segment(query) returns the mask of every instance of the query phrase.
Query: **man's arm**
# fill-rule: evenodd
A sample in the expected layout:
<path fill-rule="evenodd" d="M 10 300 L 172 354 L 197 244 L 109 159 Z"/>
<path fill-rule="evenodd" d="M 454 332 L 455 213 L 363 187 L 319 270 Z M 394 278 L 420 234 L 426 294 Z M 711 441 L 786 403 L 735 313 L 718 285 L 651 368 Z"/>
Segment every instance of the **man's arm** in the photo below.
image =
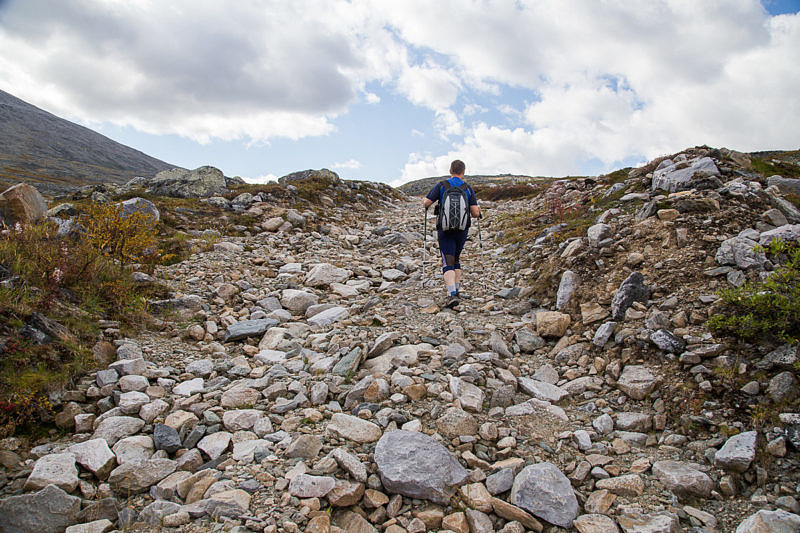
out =
<path fill-rule="evenodd" d="M 423 199 L 422 203 L 424 208 L 427 209 L 433 202 L 433 201 L 429 199 L 427 197 Z"/>

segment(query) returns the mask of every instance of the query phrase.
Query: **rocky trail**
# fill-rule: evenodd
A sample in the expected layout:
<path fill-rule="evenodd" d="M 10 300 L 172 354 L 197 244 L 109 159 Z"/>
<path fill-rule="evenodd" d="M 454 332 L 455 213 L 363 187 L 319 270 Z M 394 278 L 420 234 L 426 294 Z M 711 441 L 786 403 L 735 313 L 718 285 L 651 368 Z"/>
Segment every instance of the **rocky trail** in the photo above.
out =
<path fill-rule="evenodd" d="M 627 200 L 637 209 L 604 211 L 579 238 L 530 247 L 521 263 L 518 246 L 509 245 L 504 215 L 526 208 L 524 201 L 491 203 L 481 227 L 482 253 L 475 224 L 462 259 L 466 298 L 456 310 L 446 309 L 431 219 L 424 271 L 422 260 L 422 210 L 415 198 L 365 211 L 333 206 L 330 218 L 317 220 L 312 212 L 283 211 L 243 237 L 224 236 L 211 250 L 153 273 L 174 295 L 153 307 L 164 310 L 160 327 L 104 345 L 108 368 L 87 375 L 75 389 L 64 393 L 58 419 L 65 435 L 27 451 L 14 437 L 2 441 L 0 457 L 7 473 L 0 503 L 1 531 L 104 531 L 439 532 L 747 532 L 800 530 L 797 385 L 791 365 L 798 346 L 789 344 L 761 354 L 765 375 L 746 379 L 753 369 L 704 328 L 717 282 L 744 274 L 762 259 L 743 251 L 741 239 L 759 240 L 761 234 L 800 223 L 778 217 L 745 235 L 706 221 L 711 189 L 670 196 L 671 206 L 647 194 Z M 742 406 L 757 395 L 771 396 L 782 427 L 758 428 L 729 398 L 740 398 Z M 762 223 L 768 197 L 755 194 L 761 207 L 738 218 L 744 230 Z M 750 182 L 742 179 L 741 194 L 724 197 L 716 221 L 737 210 Z M 529 282 L 549 262 L 560 261 L 553 275 L 557 290 Z M 733 376 L 748 381 L 749 392 L 730 385 Z M 728 267 L 716 251 L 730 247 Z M 673 269 L 682 261 L 688 267 L 682 278 Z"/>

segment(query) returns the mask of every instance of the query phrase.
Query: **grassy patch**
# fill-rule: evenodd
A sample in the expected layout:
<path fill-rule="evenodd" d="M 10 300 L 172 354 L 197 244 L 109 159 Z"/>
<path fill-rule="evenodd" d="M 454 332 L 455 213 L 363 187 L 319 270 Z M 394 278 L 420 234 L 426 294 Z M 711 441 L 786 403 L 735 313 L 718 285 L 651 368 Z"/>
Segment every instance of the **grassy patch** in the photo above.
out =
<path fill-rule="evenodd" d="M 766 177 L 769 177 L 777 174 L 785 178 L 800 178 L 800 166 L 795 164 L 778 160 L 769 160 L 756 157 L 751 157 L 751 166 L 754 171 Z"/>
<path fill-rule="evenodd" d="M 47 421 L 45 396 L 93 367 L 94 362 L 90 348 L 99 334 L 98 319 L 119 320 L 123 331 L 135 332 L 147 317 L 147 299 L 164 297 L 165 289 L 157 285 L 136 283 L 124 265 L 126 261 L 143 259 L 140 255 L 132 252 L 122 256 L 122 263 L 116 258 L 117 254 L 100 240 L 90 239 L 87 233 L 77 236 L 60 236 L 56 224 L 46 222 L 7 230 L 0 240 L 0 264 L 5 282 L 0 285 L 0 434 L 10 434 L 33 421 Z M 32 327 L 47 334 L 49 338 L 34 340 Z M 83 222 L 89 227 L 94 221 L 84 218 Z"/>

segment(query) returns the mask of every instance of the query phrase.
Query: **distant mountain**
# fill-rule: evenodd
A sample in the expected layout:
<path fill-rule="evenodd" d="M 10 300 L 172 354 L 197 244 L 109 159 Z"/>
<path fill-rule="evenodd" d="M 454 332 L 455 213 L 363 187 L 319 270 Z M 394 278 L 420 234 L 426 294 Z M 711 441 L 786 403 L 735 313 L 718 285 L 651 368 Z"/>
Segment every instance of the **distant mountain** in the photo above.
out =
<path fill-rule="evenodd" d="M 11 185 L 24 181 L 36 187 L 42 193 L 54 195 L 65 193 L 78 186 L 106 182 L 123 183 L 135 176 L 151 177 L 159 171 L 176 167 L 115 141 L 87 128 L 58 117 L 0 90 L 0 191 Z"/>

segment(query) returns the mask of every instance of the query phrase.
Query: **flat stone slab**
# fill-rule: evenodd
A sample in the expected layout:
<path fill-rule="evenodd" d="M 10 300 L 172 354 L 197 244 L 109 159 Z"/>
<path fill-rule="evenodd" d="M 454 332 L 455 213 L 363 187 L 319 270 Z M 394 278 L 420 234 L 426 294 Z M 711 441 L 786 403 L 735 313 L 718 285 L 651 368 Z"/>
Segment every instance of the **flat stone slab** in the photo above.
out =
<path fill-rule="evenodd" d="M 116 465 L 116 457 L 109 447 L 105 439 L 92 439 L 87 441 L 70 446 L 66 451 L 74 456 L 78 464 L 90 471 L 100 480 L 106 479 L 111 471 Z"/>
<path fill-rule="evenodd" d="M 13 532 L 62 533 L 67 527 L 77 522 L 81 507 L 81 499 L 68 494 L 63 490 L 54 485 L 49 485 L 35 493 L 30 493 L 13 496 L 0 500 L 0 531 Z"/>
<path fill-rule="evenodd" d="M 653 464 L 652 471 L 664 485 L 668 489 L 676 495 L 683 498 L 697 497 L 708 498 L 715 486 L 713 481 L 709 476 L 686 463 L 666 460 L 667 461 L 659 461 Z"/>
<path fill-rule="evenodd" d="M 382 434 L 381 428 L 373 423 L 354 416 L 341 413 L 334 413 L 330 422 L 327 427 L 327 431 L 335 435 L 355 442 L 364 443 L 374 442 L 380 439 Z"/>
<path fill-rule="evenodd" d="M 77 488 L 79 482 L 77 469 L 75 465 L 75 458 L 72 454 L 66 453 L 54 454 L 44 456 L 37 460 L 31 473 L 24 485 L 24 489 L 30 491 L 43 489 L 48 485 L 55 485 L 68 492 L 71 492 Z"/>
<path fill-rule="evenodd" d="M 424 434 L 416 432 L 398 430 L 385 433 L 376 445 L 374 457 L 384 488 L 391 493 L 398 493 L 408 497 L 424 499 L 441 504 L 447 504 L 457 488 L 468 480 L 469 474 L 449 451 L 434 439 Z"/>
<path fill-rule="evenodd" d="M 262 319 L 239 321 L 227 327 L 223 342 L 231 342 L 240 340 L 248 337 L 261 336 L 270 328 L 278 325 L 280 321 L 269 318 Z"/>
<path fill-rule="evenodd" d="M 525 377 L 519 377 L 517 380 L 520 389 L 530 396 L 537 399 L 553 403 L 557 403 L 569 395 L 567 391 L 555 385 Z"/>

